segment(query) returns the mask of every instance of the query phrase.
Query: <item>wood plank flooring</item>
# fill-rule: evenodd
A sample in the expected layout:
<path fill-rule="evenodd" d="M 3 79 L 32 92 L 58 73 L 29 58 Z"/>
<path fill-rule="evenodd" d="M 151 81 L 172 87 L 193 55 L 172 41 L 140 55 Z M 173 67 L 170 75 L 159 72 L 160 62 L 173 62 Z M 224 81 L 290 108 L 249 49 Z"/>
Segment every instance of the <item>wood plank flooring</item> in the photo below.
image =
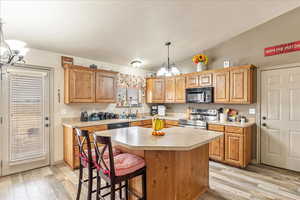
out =
<path fill-rule="evenodd" d="M 285 200 L 300 200 L 300 173 L 261 165 L 249 165 L 246 170 L 231 167 L 214 162 L 210 162 L 210 190 L 202 197 L 198 200 Z M 62 164 L 56 166 L 46 167 L 0 178 L 0 200 L 74 200 L 76 195 L 77 181 L 77 171 L 72 171 L 67 165 Z M 83 200 L 86 190 L 83 186 L 82 200 Z"/>

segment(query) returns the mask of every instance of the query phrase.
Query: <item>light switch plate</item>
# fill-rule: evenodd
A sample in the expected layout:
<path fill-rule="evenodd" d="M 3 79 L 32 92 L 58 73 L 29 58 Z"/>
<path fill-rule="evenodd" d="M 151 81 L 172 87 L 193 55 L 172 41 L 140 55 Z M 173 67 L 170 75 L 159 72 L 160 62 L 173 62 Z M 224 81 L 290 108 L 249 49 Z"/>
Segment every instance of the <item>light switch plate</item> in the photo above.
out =
<path fill-rule="evenodd" d="M 254 114 L 252 115 L 256 114 L 256 109 L 254 108 L 250 108 L 249 110 L 249 114 Z"/>

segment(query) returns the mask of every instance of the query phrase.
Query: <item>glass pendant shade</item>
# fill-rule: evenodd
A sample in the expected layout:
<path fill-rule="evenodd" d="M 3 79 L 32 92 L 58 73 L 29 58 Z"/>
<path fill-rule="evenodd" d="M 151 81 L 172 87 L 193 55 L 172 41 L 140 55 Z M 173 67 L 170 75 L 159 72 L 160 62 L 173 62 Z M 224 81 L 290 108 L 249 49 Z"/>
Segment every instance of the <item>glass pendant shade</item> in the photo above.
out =
<path fill-rule="evenodd" d="M 164 44 L 168 47 L 168 60 L 167 64 L 164 63 L 162 67 L 157 71 L 157 76 L 170 76 L 179 75 L 180 73 L 179 69 L 176 67 L 175 63 L 170 64 L 169 51 L 169 47 L 171 44 L 171 42 L 168 42 Z"/>
<path fill-rule="evenodd" d="M 0 19 L 0 63 L 8 63 L 9 60 L 12 55 L 12 52 L 9 46 L 5 40 L 3 33 L 3 24 L 1 18 Z"/>

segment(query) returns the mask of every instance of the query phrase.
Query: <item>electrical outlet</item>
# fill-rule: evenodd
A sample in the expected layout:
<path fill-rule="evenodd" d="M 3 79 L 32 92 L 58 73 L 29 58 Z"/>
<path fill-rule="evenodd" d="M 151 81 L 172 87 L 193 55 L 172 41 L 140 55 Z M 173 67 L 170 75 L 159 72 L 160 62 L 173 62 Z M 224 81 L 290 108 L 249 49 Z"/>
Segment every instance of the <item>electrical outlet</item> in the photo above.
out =
<path fill-rule="evenodd" d="M 253 114 L 252 115 L 256 114 L 256 109 L 254 108 L 250 108 L 249 110 L 249 114 Z"/>

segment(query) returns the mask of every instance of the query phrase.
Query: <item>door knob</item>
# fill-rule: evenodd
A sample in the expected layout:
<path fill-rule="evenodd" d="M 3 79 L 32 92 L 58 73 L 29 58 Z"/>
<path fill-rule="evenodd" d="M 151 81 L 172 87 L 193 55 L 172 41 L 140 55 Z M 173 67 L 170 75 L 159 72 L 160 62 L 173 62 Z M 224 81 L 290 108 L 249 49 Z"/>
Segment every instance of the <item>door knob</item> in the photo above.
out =
<path fill-rule="evenodd" d="M 268 125 L 266 123 L 262 123 L 262 126 L 266 127 Z"/>
<path fill-rule="evenodd" d="M 261 118 L 264 120 L 268 119 L 264 116 Z"/>
<path fill-rule="evenodd" d="M 49 126 L 48 122 L 46 125 L 45 123 L 45 127 L 49 127 Z"/>

